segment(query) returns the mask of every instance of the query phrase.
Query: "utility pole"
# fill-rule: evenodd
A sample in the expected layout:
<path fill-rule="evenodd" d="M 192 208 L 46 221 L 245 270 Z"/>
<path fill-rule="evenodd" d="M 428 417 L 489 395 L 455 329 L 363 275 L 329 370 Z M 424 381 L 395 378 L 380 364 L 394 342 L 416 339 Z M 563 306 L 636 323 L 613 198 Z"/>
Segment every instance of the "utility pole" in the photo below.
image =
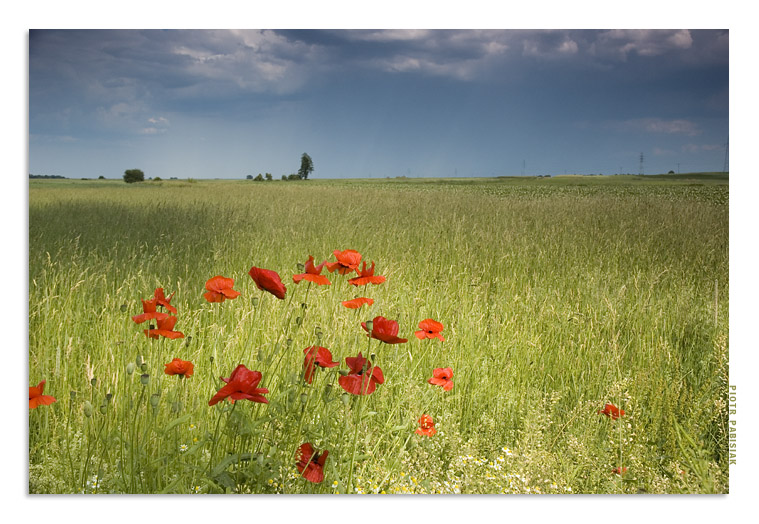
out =
<path fill-rule="evenodd" d="M 644 155 L 641 151 L 639 159 L 639 175 L 643 175 L 644 173 Z"/>

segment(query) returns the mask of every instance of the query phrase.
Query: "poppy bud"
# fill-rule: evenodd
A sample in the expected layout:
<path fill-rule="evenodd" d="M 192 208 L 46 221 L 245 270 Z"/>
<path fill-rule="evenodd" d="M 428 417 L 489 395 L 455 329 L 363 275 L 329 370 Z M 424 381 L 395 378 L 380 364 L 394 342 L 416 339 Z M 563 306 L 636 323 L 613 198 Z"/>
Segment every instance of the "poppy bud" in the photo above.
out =
<path fill-rule="evenodd" d="M 305 265 L 302 263 L 298 263 L 297 262 L 296 267 L 299 273 L 303 273 L 305 269 Z"/>
<path fill-rule="evenodd" d="M 264 360 L 265 356 L 265 355 L 262 349 L 258 352 L 257 359 L 260 360 Z"/>
<path fill-rule="evenodd" d="M 347 393 L 342 393 L 341 396 L 341 400 L 346 407 L 347 407 L 350 401 L 350 395 Z"/>
<path fill-rule="evenodd" d="M 120 311 L 123 312 L 125 312 L 127 308 L 127 304 L 125 303 L 123 303 L 120 307 Z"/>
<path fill-rule="evenodd" d="M 106 401 L 110 402 L 113 396 L 113 394 L 109 392 L 109 393 L 106 394 Z"/>
<path fill-rule="evenodd" d="M 145 364 L 144 361 L 140 367 L 142 372 L 145 373 L 143 372 L 147 371 L 148 366 L 146 362 Z"/>
<path fill-rule="evenodd" d="M 306 404 L 308 397 L 309 396 L 305 393 L 304 393 L 300 395 L 301 404 Z"/>
<path fill-rule="evenodd" d="M 318 338 L 316 339 L 321 339 L 321 338 L 323 334 L 321 329 L 318 325 L 314 330 L 314 335 Z"/>
<path fill-rule="evenodd" d="M 214 362 L 214 358 L 212 355 L 209 359 L 210 363 L 212 364 Z"/>
<path fill-rule="evenodd" d="M 95 387 L 97 383 L 97 380 L 94 376 L 90 381 L 92 387 Z"/>
<path fill-rule="evenodd" d="M 134 372 L 136 365 L 135 367 L 135 363 L 130 362 L 127 366 L 126 370 L 129 376 L 130 375 Z"/>
<path fill-rule="evenodd" d="M 171 410 L 172 413 L 177 413 L 181 411 L 182 405 L 180 401 L 176 401 L 172 403 Z"/>
<path fill-rule="evenodd" d="M 302 318 L 300 317 L 296 317 L 295 321 L 296 325 L 300 326 L 302 323 Z"/>
<path fill-rule="evenodd" d="M 185 345 L 187 348 L 192 340 L 192 336 L 187 335 L 189 336 L 186 337 Z"/>
<path fill-rule="evenodd" d="M 142 355 L 138 355 L 135 360 L 136 366 L 140 366 L 143 364 L 143 360 L 141 356 Z"/>
<path fill-rule="evenodd" d="M 104 415 L 106 414 L 107 408 L 106 404 L 104 403 L 99 407 L 100 413 Z"/>
<path fill-rule="evenodd" d="M 259 301 L 258 297 L 253 296 L 251 300 L 252 305 L 254 308 L 257 307 Z"/>
<path fill-rule="evenodd" d="M 92 404 L 88 401 L 85 401 L 83 408 L 84 413 L 87 418 L 88 416 L 88 418 L 92 416 L 93 408 Z"/>
<path fill-rule="evenodd" d="M 372 332 L 373 328 L 373 321 L 371 320 L 369 320 L 365 322 L 366 330 L 370 333 Z"/>
<path fill-rule="evenodd" d="M 70 393 L 70 399 L 73 400 L 74 400 L 77 394 L 77 392 L 73 390 L 71 390 Z"/>
<path fill-rule="evenodd" d="M 156 409 L 159 403 L 160 397 L 157 393 L 155 393 L 151 395 L 150 400 L 150 404 L 153 409 Z"/>
<path fill-rule="evenodd" d="M 295 395 L 297 394 L 295 389 L 292 389 L 288 395 L 288 401 L 289 403 L 293 403 L 295 399 Z"/>
<path fill-rule="evenodd" d="M 350 374 L 350 370 L 341 369 L 340 368 L 339 373 L 341 376 L 346 376 Z"/>
<path fill-rule="evenodd" d="M 292 344 L 293 340 L 290 338 L 289 337 L 286 341 L 286 344 L 289 348 Z"/>
<path fill-rule="evenodd" d="M 150 378 L 150 375 L 148 374 L 142 374 L 140 378 L 141 383 L 143 386 L 147 386 L 149 382 Z"/>
<path fill-rule="evenodd" d="M 325 403 L 328 403 L 331 399 L 330 397 L 332 389 L 332 384 L 326 384 L 326 385 L 323 392 L 323 399 Z"/>

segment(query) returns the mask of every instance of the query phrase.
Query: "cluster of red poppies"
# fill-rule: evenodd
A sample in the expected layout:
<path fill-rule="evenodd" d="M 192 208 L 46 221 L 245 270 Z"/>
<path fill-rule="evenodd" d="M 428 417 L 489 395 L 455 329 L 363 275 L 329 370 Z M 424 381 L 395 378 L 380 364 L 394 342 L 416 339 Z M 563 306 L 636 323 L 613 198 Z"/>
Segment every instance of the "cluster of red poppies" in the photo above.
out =
<path fill-rule="evenodd" d="M 375 261 L 368 268 L 365 260 L 360 268 L 362 255 L 357 250 L 334 250 L 336 261 L 314 265 L 314 257 L 310 255 L 303 266 L 304 272 L 292 276 L 295 285 L 304 280 L 319 286 L 332 284 L 322 273 L 325 267 L 331 273 L 336 272 L 341 275 L 358 274 L 347 282 L 355 287 L 382 284 L 387 278 L 375 274 Z M 220 377 L 226 383 L 209 401 L 210 407 L 227 398 L 232 402 L 240 399 L 266 404 L 268 389 L 258 387 L 262 379 L 261 372 L 248 369 L 245 365 L 239 364 L 228 378 Z M 341 373 L 338 382 L 342 389 L 351 395 L 371 395 L 385 380 L 382 369 L 360 353 L 344 359 L 349 370 Z M 160 307 L 176 314 L 176 308 L 170 305 L 171 296 L 167 299 L 160 287 L 152 300 L 143 300 L 143 313 L 132 318 L 138 323 L 153 319 L 158 327 L 151 326 L 145 333 L 149 337 L 181 338 L 183 334 L 174 330 L 176 317 L 156 309 Z M 304 443 L 299 449 L 296 457 L 298 470 L 306 480 L 320 483 L 323 479 L 323 466 L 328 454 L 327 449 L 317 454 L 310 443 Z M 408 339 L 399 337 L 399 322 L 376 315 L 373 320 L 360 323 L 368 337 L 390 344 L 406 343 Z M 311 346 L 304 349 L 304 381 L 311 385 L 317 368 L 330 368 L 339 366 L 339 362 L 333 360 L 330 350 L 321 346 Z M 288 290 L 277 272 L 253 266 L 248 272 L 258 289 L 270 293 L 282 301 Z M 208 302 L 220 302 L 238 297 L 241 293 L 233 289 L 234 279 L 218 275 L 206 281 L 204 297 Z M 420 340 L 435 338 L 444 341 L 442 334 L 443 324 L 433 319 L 421 320 L 415 335 Z M 428 382 L 449 391 L 453 388 L 453 369 L 448 367 L 434 369 L 433 376 Z M 175 358 L 165 366 L 165 373 L 182 377 L 192 376 L 194 370 L 191 362 Z M 419 421 L 420 426 L 416 433 L 430 437 L 436 433 L 432 416 L 424 414 Z M 373 298 L 358 297 L 341 303 L 349 309 L 374 304 Z"/>

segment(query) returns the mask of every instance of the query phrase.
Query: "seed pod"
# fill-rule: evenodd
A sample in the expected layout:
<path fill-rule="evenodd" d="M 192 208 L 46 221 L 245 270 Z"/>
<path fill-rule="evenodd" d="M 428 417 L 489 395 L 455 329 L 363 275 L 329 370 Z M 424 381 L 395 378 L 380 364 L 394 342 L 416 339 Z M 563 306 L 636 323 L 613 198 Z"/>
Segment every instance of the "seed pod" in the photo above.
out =
<path fill-rule="evenodd" d="M 143 359 L 141 355 L 138 355 L 135 360 L 136 366 L 140 367 L 143 363 Z"/>
<path fill-rule="evenodd" d="M 300 326 L 302 323 L 302 318 L 300 317 L 296 317 L 295 322 L 297 326 Z"/>
<path fill-rule="evenodd" d="M 160 396 L 156 393 L 155 393 L 151 395 L 150 400 L 150 404 L 153 409 L 156 409 L 158 405 L 160 400 Z"/>
<path fill-rule="evenodd" d="M 254 308 L 257 307 L 259 301 L 258 297 L 253 296 L 251 300 L 251 303 Z"/>
<path fill-rule="evenodd" d="M 143 386 L 147 386 L 149 382 L 150 378 L 150 375 L 148 374 L 142 374 L 140 378 L 141 383 Z"/>
<path fill-rule="evenodd" d="M 371 333 L 373 329 L 373 321 L 371 320 L 369 320 L 365 322 L 365 325 L 368 332 Z"/>
<path fill-rule="evenodd" d="M 192 340 L 192 336 L 188 335 L 185 340 L 185 347 L 188 347 Z"/>
<path fill-rule="evenodd" d="M 301 404 L 303 404 L 305 405 L 308 399 L 308 395 L 306 393 L 302 393 L 300 397 Z"/>
<path fill-rule="evenodd" d="M 301 308 L 305 310 L 308 306 L 307 303 L 301 303 Z"/>
<path fill-rule="evenodd" d="M 70 399 L 73 400 L 76 398 L 77 392 L 73 390 L 71 390 L 70 393 Z"/>
<path fill-rule="evenodd" d="M 146 362 L 145 364 L 144 361 L 140 367 L 143 373 L 147 371 L 148 366 Z"/>
<path fill-rule="evenodd" d="M 128 375 L 132 375 L 135 370 L 135 363 L 131 362 L 127 365 L 127 366 L 126 370 L 128 374 Z"/>
<path fill-rule="evenodd" d="M 90 381 L 92 387 L 95 387 L 97 383 L 97 380 L 94 376 Z"/>
<path fill-rule="evenodd" d="M 84 405 L 83 406 L 83 410 L 86 417 L 91 417 L 93 412 L 93 408 L 92 404 L 88 401 L 85 401 Z"/>
<path fill-rule="evenodd" d="M 105 415 L 107 411 L 107 406 L 104 402 L 99 408 L 101 414 Z"/>
<path fill-rule="evenodd" d="M 212 355 L 209 359 L 209 360 L 212 365 L 214 361 L 214 357 Z"/>
<path fill-rule="evenodd" d="M 124 303 L 120 306 L 120 310 L 122 313 L 126 311 L 127 309 L 127 305 L 128 304 Z"/>
<path fill-rule="evenodd" d="M 291 338 L 289 338 L 286 340 L 286 344 L 289 348 L 292 345 L 293 341 Z"/>
<path fill-rule="evenodd" d="M 339 373 L 341 376 L 348 376 L 350 371 L 345 369 L 341 369 L 340 368 Z"/>
<path fill-rule="evenodd" d="M 109 402 L 112 400 L 113 396 L 113 394 L 109 392 L 109 393 L 106 394 L 106 401 Z"/>

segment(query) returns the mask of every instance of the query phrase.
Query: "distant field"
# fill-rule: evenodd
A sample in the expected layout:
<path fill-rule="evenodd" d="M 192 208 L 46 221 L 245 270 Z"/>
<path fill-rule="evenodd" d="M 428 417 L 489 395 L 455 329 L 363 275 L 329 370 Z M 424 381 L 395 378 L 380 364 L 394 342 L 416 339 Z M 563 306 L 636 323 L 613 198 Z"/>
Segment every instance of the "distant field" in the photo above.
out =
<path fill-rule="evenodd" d="M 728 342 L 728 178 L 720 174 L 468 179 L 381 179 L 254 182 L 245 180 L 147 182 L 127 185 L 120 181 L 31 180 L 29 186 L 29 384 L 46 380 L 45 392 L 58 402 L 29 410 L 30 492 L 61 493 L 722 493 L 728 492 L 727 426 Z M 324 272 L 331 286 L 292 283 L 308 257 L 335 262 L 334 250 L 356 249 L 386 282 L 357 288 L 346 281 L 355 276 Z M 173 296 L 180 339 L 149 339 L 132 319 L 159 286 Z M 240 400 L 207 405 L 239 363 L 261 372 L 268 404 Z M 338 382 L 359 350 L 381 368 L 385 379 L 371 395 L 348 395 Z M 328 453 L 321 483 L 308 482 L 296 468 L 295 452 L 305 441 Z M 360 324 L 379 315 L 397 321 L 405 343 L 391 345 L 367 338 Z M 304 382 L 304 347 L 328 347 L 339 367 L 318 369 L 311 384 Z M 248 273 L 253 266 L 277 271 L 288 289 L 284 301 L 258 289 Z M 241 296 L 218 304 L 205 301 L 205 282 L 216 274 L 232 278 Z M 413 334 L 427 317 L 442 322 L 444 340 L 420 340 Z M 173 357 L 194 362 L 194 375 L 184 380 L 162 373 Z M 452 368 L 454 387 L 449 391 L 428 383 L 435 368 Z M 374 298 L 374 304 L 350 311 L 340 302 L 358 296 Z M 436 435 L 416 434 L 423 413 L 434 418 Z M 598 413 L 608 402 L 626 411 L 618 420 Z"/>

